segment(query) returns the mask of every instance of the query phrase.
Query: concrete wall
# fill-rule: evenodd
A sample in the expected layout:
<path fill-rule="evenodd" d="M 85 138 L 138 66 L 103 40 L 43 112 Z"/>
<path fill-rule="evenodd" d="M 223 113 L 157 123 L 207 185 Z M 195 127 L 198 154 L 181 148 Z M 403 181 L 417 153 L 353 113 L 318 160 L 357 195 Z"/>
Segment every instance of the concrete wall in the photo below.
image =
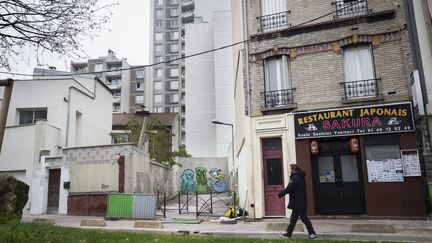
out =
<path fill-rule="evenodd" d="M 210 122 L 216 117 L 215 104 L 214 62 L 213 53 L 209 53 L 193 58 L 186 59 L 186 72 L 185 76 L 187 81 L 185 87 L 187 97 L 185 101 L 186 105 L 186 119 L 185 130 L 187 135 L 185 143 L 188 153 L 195 157 L 212 156 L 216 156 L 216 127 Z M 186 25 L 186 44 L 185 53 L 188 55 L 208 50 L 213 48 L 213 36 L 212 25 L 207 23 Z M 206 140 L 206 143 L 201 142 Z"/>
<path fill-rule="evenodd" d="M 186 71 L 186 123 L 185 128 L 186 134 L 186 148 L 189 153 L 195 157 L 211 157 L 216 156 L 223 157 L 227 156 L 231 157 L 231 153 L 228 149 L 231 145 L 231 127 L 213 125 L 211 121 L 216 119 L 223 122 L 230 123 L 234 123 L 234 90 L 232 64 L 232 48 L 227 48 L 219 51 L 198 56 L 194 58 L 186 59 L 185 63 Z M 231 14 L 229 1 L 216 1 L 211 3 L 207 1 L 196 1 L 195 17 L 203 17 L 203 21 L 195 21 L 195 23 L 186 25 L 185 38 L 185 54 L 189 55 L 231 44 L 232 43 L 231 24 Z M 201 143 L 204 139 L 207 143 Z"/>
<path fill-rule="evenodd" d="M 47 208 L 49 169 L 61 168 L 60 187 L 59 214 L 68 214 L 68 201 L 81 200 L 80 203 L 88 195 L 104 195 L 110 192 L 118 192 L 122 190 L 120 181 L 124 179 L 124 193 L 149 193 L 166 192 L 168 196 L 178 191 L 177 174 L 176 169 L 172 169 L 150 161 L 149 156 L 133 147 L 131 144 L 118 144 L 112 145 L 82 147 L 63 149 L 63 156 L 51 157 L 42 157 L 42 162 L 36 166 L 33 175 L 33 185 L 37 185 L 31 189 L 33 195 L 32 199 L 31 214 L 38 214 L 46 213 Z M 120 165 L 121 161 L 120 157 L 124 157 L 124 171 L 120 170 Z M 66 190 L 63 186 L 65 182 L 70 182 L 70 188 Z M 74 199 L 69 198 L 71 194 Z M 75 212 L 76 208 L 72 210 Z"/>
<path fill-rule="evenodd" d="M 216 191 L 223 188 L 224 186 L 225 190 L 223 191 L 228 191 L 229 187 L 230 179 L 232 175 L 228 168 L 228 162 L 226 158 L 222 158 L 218 157 L 211 158 L 207 157 L 208 158 L 181 158 L 179 162 L 182 166 L 179 169 L 178 175 L 178 179 L 180 184 L 180 190 L 183 191 L 192 183 L 195 184 L 195 188 L 200 192 L 200 188 L 206 192 L 211 189 L 215 189 L 211 182 L 218 180 L 218 179 L 222 181 L 223 185 L 219 185 Z M 200 187 L 198 181 L 200 180 L 197 176 L 197 168 L 204 168 L 205 175 L 201 179 L 206 182 Z M 186 178 L 185 176 L 187 173 L 193 177 Z M 219 171 L 212 174 L 212 168 L 215 171 Z M 218 176 L 220 178 L 215 178 Z"/>

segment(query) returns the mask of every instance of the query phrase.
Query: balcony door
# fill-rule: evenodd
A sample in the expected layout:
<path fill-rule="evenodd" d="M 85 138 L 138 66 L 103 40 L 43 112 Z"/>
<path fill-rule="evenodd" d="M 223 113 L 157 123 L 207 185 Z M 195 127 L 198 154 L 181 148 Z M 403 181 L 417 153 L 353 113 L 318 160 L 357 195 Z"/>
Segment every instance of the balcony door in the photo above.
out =
<path fill-rule="evenodd" d="M 287 25 L 287 4 L 286 0 L 261 0 L 261 29 L 264 30 L 273 30 Z"/>
<path fill-rule="evenodd" d="M 265 63 L 266 83 L 266 107 L 270 107 L 286 105 L 292 101 L 291 98 L 292 98 L 287 91 L 291 89 L 290 72 L 288 58 L 288 56 L 279 56 L 277 57 L 268 58 Z"/>
<path fill-rule="evenodd" d="M 357 46 L 345 48 L 343 50 L 343 59 L 345 79 L 345 93 L 347 98 L 358 98 L 365 97 L 376 96 L 377 92 L 376 87 L 376 82 L 374 72 L 372 53 L 371 47 L 368 45 L 361 46 Z"/>

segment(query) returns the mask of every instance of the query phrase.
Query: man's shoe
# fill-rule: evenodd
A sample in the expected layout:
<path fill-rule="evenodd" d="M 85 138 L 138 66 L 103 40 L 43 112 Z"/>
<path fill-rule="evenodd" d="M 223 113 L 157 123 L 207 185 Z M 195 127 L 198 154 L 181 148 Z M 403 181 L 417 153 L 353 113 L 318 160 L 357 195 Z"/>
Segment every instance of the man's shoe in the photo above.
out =
<path fill-rule="evenodd" d="M 313 240 L 317 239 L 317 235 L 315 233 L 311 233 L 310 235 L 309 233 L 309 239 Z"/>
<path fill-rule="evenodd" d="M 279 236 L 283 238 L 287 239 L 291 238 L 290 234 L 289 236 L 288 233 L 283 233 L 285 234 L 279 233 Z"/>

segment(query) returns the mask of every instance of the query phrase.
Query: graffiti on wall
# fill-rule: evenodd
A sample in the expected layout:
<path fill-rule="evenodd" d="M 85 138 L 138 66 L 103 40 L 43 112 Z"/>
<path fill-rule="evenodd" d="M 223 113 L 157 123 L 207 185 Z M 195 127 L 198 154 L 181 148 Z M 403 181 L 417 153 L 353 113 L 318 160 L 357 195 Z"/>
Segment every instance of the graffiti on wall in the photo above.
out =
<path fill-rule="evenodd" d="M 207 193 L 211 190 L 218 193 L 225 192 L 227 189 L 226 183 L 224 179 L 225 175 L 221 169 L 213 168 L 208 172 L 211 177 L 207 177 L 207 168 L 203 167 L 196 167 L 195 170 L 189 169 L 184 170 L 181 176 L 181 192 L 190 192 Z M 196 174 L 196 180 L 194 179 Z"/>
<path fill-rule="evenodd" d="M 181 176 L 182 183 L 181 184 L 181 191 L 184 192 L 195 192 L 196 186 L 194 176 L 194 171 L 190 169 L 185 169 L 187 170 L 184 170 Z"/>
<path fill-rule="evenodd" d="M 211 178 L 209 178 L 211 182 L 210 183 L 211 186 L 214 191 L 219 193 L 221 192 L 225 192 L 226 190 L 226 182 L 222 179 L 226 177 L 225 176 L 220 169 L 214 168 L 212 168 L 209 172 Z"/>

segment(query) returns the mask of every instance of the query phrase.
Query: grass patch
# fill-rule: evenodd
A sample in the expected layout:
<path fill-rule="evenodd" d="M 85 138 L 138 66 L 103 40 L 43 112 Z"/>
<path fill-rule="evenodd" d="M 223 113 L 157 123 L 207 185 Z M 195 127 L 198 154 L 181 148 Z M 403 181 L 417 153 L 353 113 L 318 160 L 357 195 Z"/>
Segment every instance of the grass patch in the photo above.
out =
<path fill-rule="evenodd" d="M 0 242 L 76 242 L 80 243 L 89 242 L 155 242 L 159 243 L 172 242 L 187 243 L 204 242 L 208 243 L 219 242 L 229 242 L 242 243 L 259 242 L 264 243 L 283 242 L 287 242 L 287 240 L 279 239 L 262 239 L 240 238 L 201 236 L 165 235 L 150 234 L 144 233 L 116 232 L 97 230 L 70 228 L 48 225 L 20 223 L 16 220 L 14 220 L 0 223 Z M 311 242 L 307 240 L 296 239 L 295 240 L 291 240 L 288 242 Z M 329 241 L 323 240 L 319 242 L 345 242 L 343 241 Z"/>

